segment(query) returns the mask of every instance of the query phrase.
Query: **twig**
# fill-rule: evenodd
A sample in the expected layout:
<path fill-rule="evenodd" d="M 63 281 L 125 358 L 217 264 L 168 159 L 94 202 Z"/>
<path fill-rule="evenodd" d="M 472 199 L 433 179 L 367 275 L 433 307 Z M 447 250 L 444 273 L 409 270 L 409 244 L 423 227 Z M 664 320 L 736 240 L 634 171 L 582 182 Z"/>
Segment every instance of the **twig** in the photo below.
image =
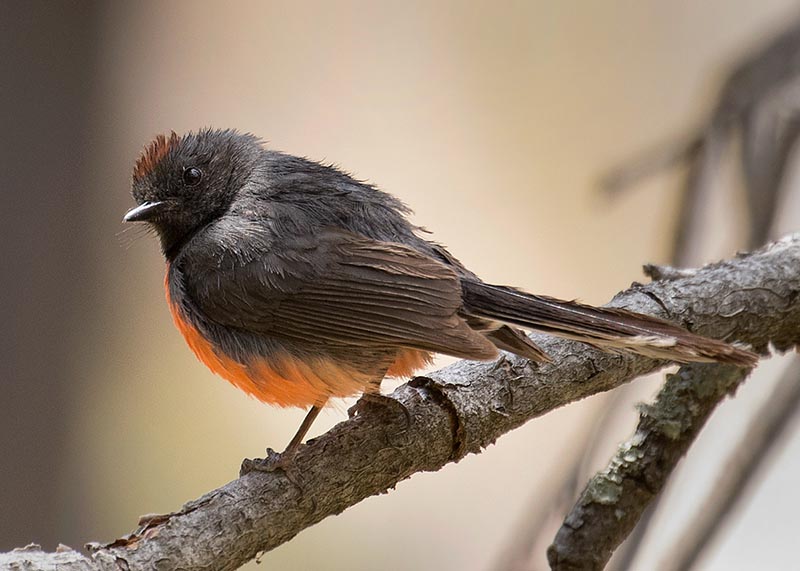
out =
<path fill-rule="evenodd" d="M 614 196 L 620 194 L 630 187 L 657 173 L 682 163 L 693 161 L 702 144 L 701 136 L 693 135 L 688 141 L 672 142 L 661 145 L 657 148 L 649 149 L 638 156 L 611 170 L 601 178 L 598 184 L 601 190 L 610 196 Z"/>
<path fill-rule="evenodd" d="M 89 558 L 71 550 L 52 555 L 34 551 L 0 554 L 0 567 L 15 564 L 24 569 L 54 568 L 53 558 L 60 557 L 59 571 L 139 569 L 232 570 L 261 553 L 281 545 L 306 528 L 373 495 L 383 493 L 418 471 L 434 471 L 471 453 L 477 453 L 505 433 L 560 406 L 615 387 L 666 365 L 640 356 L 604 354 L 572 342 L 555 340 L 542 335 L 535 339 L 553 358 L 555 363 L 537 367 L 524 359 L 510 358 L 487 364 L 462 361 L 427 377 L 417 378 L 397 389 L 392 396 L 408 410 L 409 418 L 395 407 L 365 406 L 361 413 L 299 449 L 290 478 L 281 472 L 250 473 L 209 493 L 164 518 L 147 520 L 133 534 L 107 545 L 94 545 Z M 800 235 L 794 235 L 752 254 L 705 267 L 689 278 L 636 286 L 618 295 L 611 305 L 679 320 L 699 333 L 748 343 L 761 352 L 771 343 L 780 351 L 800 344 Z"/>
<path fill-rule="evenodd" d="M 774 109 L 796 108 L 796 99 L 786 98 L 782 93 L 800 78 L 800 18 L 758 49 L 752 51 L 748 57 L 736 63 L 721 89 L 709 118 L 700 132 L 691 135 L 678 142 L 663 145 L 658 149 L 649 151 L 611 170 L 601 181 L 601 188 L 609 193 L 616 194 L 650 175 L 680 163 L 691 164 L 704 161 L 700 152 L 704 146 L 708 149 L 708 141 L 714 138 L 723 143 L 737 126 L 754 127 L 752 111 L 777 96 L 784 98 Z M 782 151 L 768 153 L 780 160 Z M 699 170 L 715 170 L 709 166 L 698 166 Z M 769 121 L 781 113 L 769 113 Z M 761 163 L 757 168 L 773 170 Z M 772 128 L 765 131 L 776 131 Z"/>
<path fill-rule="evenodd" d="M 592 478 L 560 529 L 548 551 L 548 559 L 553 570 L 558 571 L 581 569 L 601 570 L 614 551 L 629 534 L 653 499 L 663 488 L 676 465 L 685 453 L 716 406 L 726 395 L 732 393 L 748 374 L 746 370 L 726 365 L 693 364 L 682 367 L 677 374 L 668 376 L 667 381 L 652 405 L 642 407 L 639 425 L 633 437 L 623 444 L 607 468 Z"/>
<path fill-rule="evenodd" d="M 760 467 L 777 445 L 784 441 L 782 437 L 796 419 L 800 406 L 800 359 L 794 358 L 769 398 L 754 417 L 717 480 L 711 492 L 698 512 L 697 518 L 670 552 L 669 561 L 665 561 L 662 569 L 690 570 L 695 565 L 705 549 L 720 530 L 725 519 L 738 504 Z"/>
<path fill-rule="evenodd" d="M 800 80 L 780 90 L 765 102 L 748 112 L 744 120 L 742 139 L 742 161 L 746 184 L 748 211 L 750 225 L 749 246 L 753 247 L 765 243 L 770 237 L 770 231 L 774 226 L 783 187 L 783 182 L 789 169 L 800 131 L 800 108 L 798 108 L 798 97 L 800 89 Z"/>

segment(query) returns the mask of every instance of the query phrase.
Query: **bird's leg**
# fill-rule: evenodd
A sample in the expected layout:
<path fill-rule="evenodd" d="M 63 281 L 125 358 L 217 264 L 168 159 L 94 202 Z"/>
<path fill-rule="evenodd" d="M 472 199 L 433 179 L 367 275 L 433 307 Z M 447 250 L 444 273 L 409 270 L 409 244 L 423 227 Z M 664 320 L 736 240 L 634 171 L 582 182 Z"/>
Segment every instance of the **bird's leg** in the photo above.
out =
<path fill-rule="evenodd" d="M 305 436 L 321 411 L 324 404 L 322 405 L 313 405 L 302 422 L 296 433 L 289 443 L 286 449 L 281 455 L 286 455 L 293 456 L 296 451 L 302 443 Z"/>
<path fill-rule="evenodd" d="M 267 457 L 262 459 L 245 459 L 242 463 L 240 471 L 240 476 L 252 471 L 260 471 L 271 472 L 277 469 L 281 469 L 285 471 L 290 467 L 291 462 L 310 428 L 324 406 L 325 402 L 312 406 L 285 450 L 281 453 L 277 453 L 271 448 L 267 448 Z"/>

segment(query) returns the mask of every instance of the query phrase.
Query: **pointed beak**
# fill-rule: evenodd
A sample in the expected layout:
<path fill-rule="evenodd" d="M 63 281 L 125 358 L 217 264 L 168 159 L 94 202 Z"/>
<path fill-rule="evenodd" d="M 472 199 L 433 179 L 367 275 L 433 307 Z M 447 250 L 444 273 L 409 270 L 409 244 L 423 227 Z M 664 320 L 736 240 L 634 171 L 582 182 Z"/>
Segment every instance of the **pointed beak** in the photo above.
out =
<path fill-rule="evenodd" d="M 158 214 L 162 209 L 164 202 L 156 201 L 157 202 L 146 201 L 128 211 L 123 218 L 123 222 L 135 222 L 148 221 Z"/>

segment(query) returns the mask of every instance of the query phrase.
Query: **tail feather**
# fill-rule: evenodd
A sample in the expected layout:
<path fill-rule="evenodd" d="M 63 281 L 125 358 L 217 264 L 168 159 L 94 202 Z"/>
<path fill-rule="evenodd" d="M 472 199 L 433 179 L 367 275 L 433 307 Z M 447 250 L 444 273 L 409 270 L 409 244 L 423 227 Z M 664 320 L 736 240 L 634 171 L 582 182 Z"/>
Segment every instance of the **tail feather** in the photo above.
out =
<path fill-rule="evenodd" d="M 525 358 L 538 362 L 550 362 L 551 360 L 547 354 L 540 348 L 522 331 L 518 329 L 504 325 L 497 329 L 484 334 L 497 348 L 514 353 Z"/>
<path fill-rule="evenodd" d="M 464 280 L 462 284 L 465 309 L 470 314 L 583 342 L 607 351 L 628 351 L 651 357 L 682 362 L 723 362 L 743 366 L 753 366 L 759 358 L 756 354 L 723 342 L 694 334 L 673 323 L 654 317 L 614 308 L 598 308 L 578 303 L 525 293 L 511 288 Z"/>

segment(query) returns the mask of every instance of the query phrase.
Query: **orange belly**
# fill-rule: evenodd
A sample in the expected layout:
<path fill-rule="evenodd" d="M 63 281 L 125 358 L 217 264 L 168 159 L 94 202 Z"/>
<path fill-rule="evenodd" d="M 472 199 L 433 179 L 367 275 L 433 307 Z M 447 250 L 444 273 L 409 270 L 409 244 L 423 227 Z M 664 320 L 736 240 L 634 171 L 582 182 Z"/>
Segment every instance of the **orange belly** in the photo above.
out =
<path fill-rule="evenodd" d="M 329 398 L 354 396 L 375 385 L 375 379 L 350 367 L 327 358 L 318 358 L 306 363 L 288 354 L 272 357 L 268 362 L 264 359 L 256 359 L 248 363 L 241 363 L 231 358 L 218 349 L 193 326 L 183 318 L 179 309 L 171 300 L 167 276 L 165 288 L 168 305 L 176 326 L 197 358 L 212 371 L 248 394 L 265 403 L 286 407 L 301 407 L 322 406 Z M 397 358 L 387 371 L 386 376 L 409 376 L 432 361 L 429 352 L 411 349 L 398 350 Z"/>
<path fill-rule="evenodd" d="M 386 376 L 391 377 L 411 377 L 417 371 L 425 367 L 431 363 L 433 358 L 430 352 L 413 349 L 403 349 L 398 351 L 396 359 L 386 372 Z"/>

